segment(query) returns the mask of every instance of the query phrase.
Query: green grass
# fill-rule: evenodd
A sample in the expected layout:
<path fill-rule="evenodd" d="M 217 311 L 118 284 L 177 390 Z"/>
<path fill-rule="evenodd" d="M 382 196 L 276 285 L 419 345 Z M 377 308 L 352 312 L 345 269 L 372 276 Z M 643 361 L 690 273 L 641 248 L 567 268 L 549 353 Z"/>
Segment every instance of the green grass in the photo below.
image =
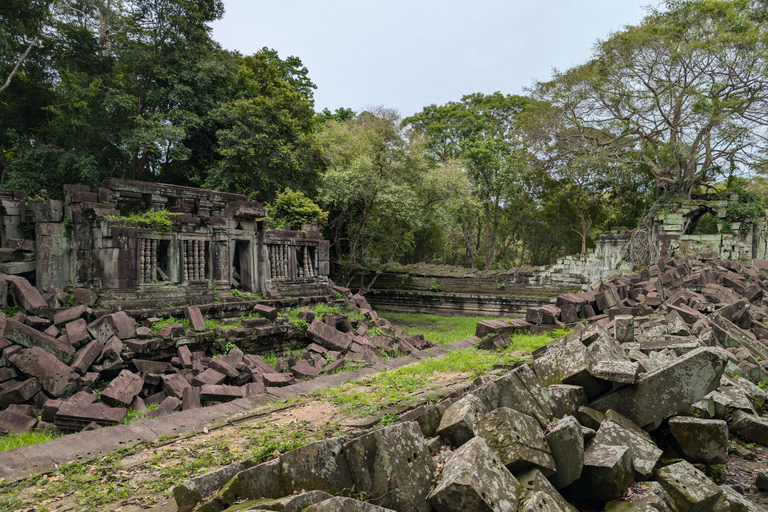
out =
<path fill-rule="evenodd" d="M 354 381 L 337 387 L 317 391 L 313 395 L 327 400 L 339 406 L 342 413 L 360 417 L 369 415 L 378 410 L 397 404 L 408 405 L 412 397 L 408 396 L 418 390 L 438 389 L 440 386 L 428 384 L 436 375 L 447 373 L 467 373 L 473 378 L 488 373 L 496 363 L 519 361 L 519 356 L 511 348 L 503 351 L 479 351 L 475 349 L 464 349 L 450 352 L 443 357 L 424 360 L 418 363 Z"/>
<path fill-rule="evenodd" d="M 19 434 L 10 433 L 0 436 L 0 451 L 8 450 L 22 446 L 32 445 L 46 442 L 60 436 L 48 431 L 37 432 L 30 431 Z"/>
<path fill-rule="evenodd" d="M 448 317 L 436 315 L 403 313 L 381 311 L 380 316 L 407 330 L 409 334 L 423 334 L 426 340 L 441 345 L 474 337 L 477 323 L 484 320 L 499 319 L 494 317 L 478 317 L 456 316 Z"/>

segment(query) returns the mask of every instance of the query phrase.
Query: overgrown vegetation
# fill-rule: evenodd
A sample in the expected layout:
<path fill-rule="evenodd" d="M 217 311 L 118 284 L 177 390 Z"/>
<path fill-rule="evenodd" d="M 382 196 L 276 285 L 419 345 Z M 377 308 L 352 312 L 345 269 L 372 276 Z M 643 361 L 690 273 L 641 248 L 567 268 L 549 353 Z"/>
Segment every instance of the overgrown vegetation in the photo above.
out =
<path fill-rule="evenodd" d="M 172 217 L 181 214 L 170 212 L 166 210 L 160 210 L 158 211 L 150 210 L 140 214 L 128 214 L 124 216 L 105 216 L 105 218 L 120 221 L 128 226 L 134 226 L 152 230 L 158 233 L 167 233 L 171 231 L 172 227 Z"/>

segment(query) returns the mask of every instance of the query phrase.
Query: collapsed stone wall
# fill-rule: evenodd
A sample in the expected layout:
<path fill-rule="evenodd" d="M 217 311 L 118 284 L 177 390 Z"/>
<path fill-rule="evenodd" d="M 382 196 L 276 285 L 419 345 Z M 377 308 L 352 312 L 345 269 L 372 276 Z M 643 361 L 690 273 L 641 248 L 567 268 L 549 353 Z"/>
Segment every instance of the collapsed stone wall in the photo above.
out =
<path fill-rule="evenodd" d="M 97 188 L 64 184 L 64 200 L 25 200 L 23 191 L 0 189 L 0 273 L 25 277 L 42 290 L 45 285 L 83 287 L 98 291 L 105 297 L 105 304 L 117 307 L 126 299 L 147 305 L 188 302 L 190 295 L 206 300 L 226 296 L 231 288 L 268 297 L 319 295 L 328 289 L 328 245 L 314 225 L 301 226 L 301 230 L 274 230 L 267 228 L 263 204 L 247 201 L 245 196 L 195 188 L 109 178 Z M 165 226 L 150 218 L 128 217 L 153 212 L 167 212 Z"/>

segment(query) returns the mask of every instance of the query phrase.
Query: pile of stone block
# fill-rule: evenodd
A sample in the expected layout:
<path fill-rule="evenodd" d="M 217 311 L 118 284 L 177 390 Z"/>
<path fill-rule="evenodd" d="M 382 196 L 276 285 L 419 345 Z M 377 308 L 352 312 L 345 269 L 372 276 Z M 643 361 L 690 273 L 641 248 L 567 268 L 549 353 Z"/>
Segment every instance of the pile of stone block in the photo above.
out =
<path fill-rule="evenodd" d="M 224 468 L 178 485 L 173 491 L 180 511 L 279 510 L 287 500 L 296 500 L 295 510 L 567 511 L 572 510 L 639 511 L 765 511 L 738 486 L 719 485 L 707 476 L 728 462 L 732 436 L 768 447 L 766 372 L 763 319 L 768 318 L 762 295 L 768 281 L 767 269 L 728 262 L 721 266 L 676 259 L 663 267 L 655 266 L 642 275 L 622 277 L 589 292 L 561 297 L 555 305 L 535 314 L 543 326 L 563 323 L 563 309 L 574 330 L 533 353 L 533 360 L 497 377 L 482 377 L 437 404 L 409 412 L 393 425 L 313 443 L 257 465 L 255 460 Z M 491 320 L 478 324 L 476 341 L 480 347 L 493 348 L 508 345 L 512 333 L 530 326 L 530 321 Z M 756 474 L 753 490 L 768 488 L 768 477 Z M 362 502 L 338 497 L 353 488 Z M 590 322 L 578 321 L 587 314 Z"/>
<path fill-rule="evenodd" d="M 633 384 L 624 384 L 591 400 L 583 387 L 572 384 L 543 385 L 534 367 L 524 364 L 496 378 L 482 377 L 432 407 L 424 407 L 391 425 L 312 443 L 260 464 L 247 461 L 224 467 L 176 486 L 173 492 L 180 511 L 289 510 L 323 510 L 467 511 L 472 510 L 513 511 L 631 510 L 654 511 L 706 510 L 719 511 L 765 510 L 742 495 L 743 489 L 714 483 L 706 474 L 710 467 L 727 462 L 728 430 L 741 429 L 740 434 L 768 432 L 766 419 L 747 412 L 701 418 L 686 413 L 733 380 L 727 376 L 728 353 L 717 347 L 703 347 L 670 359 Z M 639 415 L 636 409 L 642 394 L 654 399 L 657 405 Z M 362 501 L 344 497 L 352 488 Z M 745 429 L 744 416 L 753 422 Z M 610 400 L 618 392 L 623 400 Z"/>
<path fill-rule="evenodd" d="M 238 348 L 230 348 L 226 355 L 214 356 L 217 341 L 220 347 L 228 342 L 234 345 L 264 331 L 287 330 L 289 326 L 274 307 L 258 304 L 253 307 L 256 318 L 243 318 L 241 327 L 208 331 L 201 310 L 195 306 L 183 307 L 190 329 L 179 323 L 164 324 L 159 330 L 150 328 L 159 318 L 151 317 L 140 323 L 123 311 L 113 312 L 91 309 L 92 294 L 82 288 L 69 294 L 49 285 L 43 295 L 24 278 L 7 276 L 14 299 L 22 310 L 9 319 L 0 313 L 0 432 L 40 429 L 75 431 L 122 423 L 130 410 L 151 418 L 170 413 L 255 395 L 338 370 L 351 362 L 358 365 L 383 362 L 379 353 L 397 355 L 425 348 L 429 344 L 420 336 L 408 337 L 376 314 L 361 295 L 345 296 L 347 310 L 363 312 L 366 322 L 351 323 L 347 315 L 326 315 L 315 319 L 313 311 L 302 311 L 301 316 L 310 325 L 304 343 L 307 349 L 297 355 L 279 358 L 274 368 L 257 355 L 246 354 Z M 368 322 L 393 335 L 370 336 Z"/>

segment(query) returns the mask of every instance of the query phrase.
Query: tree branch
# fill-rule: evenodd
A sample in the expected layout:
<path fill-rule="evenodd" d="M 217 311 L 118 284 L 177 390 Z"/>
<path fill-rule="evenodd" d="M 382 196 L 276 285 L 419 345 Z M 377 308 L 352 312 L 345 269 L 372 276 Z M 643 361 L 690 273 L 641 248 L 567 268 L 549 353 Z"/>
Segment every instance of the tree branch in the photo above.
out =
<path fill-rule="evenodd" d="M 12 79 L 18 71 L 23 63 L 39 40 L 39 36 L 36 36 L 32 41 L 28 47 L 25 52 L 21 57 L 8 77 L 5 83 L 0 88 L 0 94 L 10 85 Z"/>

